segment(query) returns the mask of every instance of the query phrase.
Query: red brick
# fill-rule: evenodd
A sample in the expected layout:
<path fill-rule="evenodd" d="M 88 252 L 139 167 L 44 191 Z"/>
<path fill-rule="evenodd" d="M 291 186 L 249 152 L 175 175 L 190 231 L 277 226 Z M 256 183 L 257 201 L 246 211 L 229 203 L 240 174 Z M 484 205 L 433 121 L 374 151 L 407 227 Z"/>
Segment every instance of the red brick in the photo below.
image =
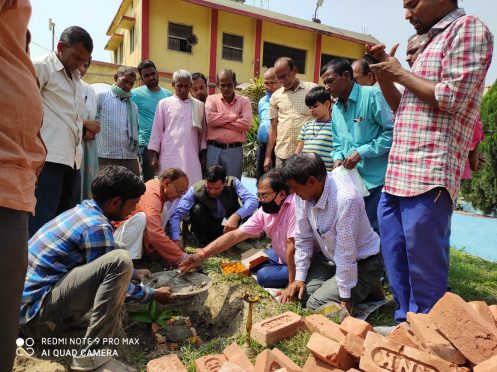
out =
<path fill-rule="evenodd" d="M 343 370 L 330 365 L 317 359 L 311 354 L 308 358 L 303 368 L 303 372 L 338 372 L 342 371 L 343 372 Z"/>
<path fill-rule="evenodd" d="M 302 317 L 290 311 L 286 312 L 255 324 L 252 329 L 252 338 L 262 345 L 268 347 L 288 337 L 292 337 L 300 330 L 304 328 Z"/>
<path fill-rule="evenodd" d="M 196 372 L 218 372 L 223 364 L 228 361 L 227 360 L 224 355 L 220 354 L 213 355 L 209 355 L 201 357 L 195 360 Z"/>
<path fill-rule="evenodd" d="M 341 331 L 339 325 L 335 323 L 331 320 L 325 316 L 321 314 L 316 314 L 305 317 L 304 320 L 305 324 L 311 333 L 316 332 L 328 338 L 341 343 L 345 340 L 345 334 Z"/>
<path fill-rule="evenodd" d="M 497 326 L 497 305 L 491 305 L 490 304 L 489 309 L 492 314 L 494 318 L 494 320 Z"/>
<path fill-rule="evenodd" d="M 282 368 L 286 368 L 288 372 L 302 372 L 302 369 L 297 365 L 289 358 L 285 355 L 278 349 L 274 348 L 273 350 L 266 349 L 258 355 L 256 359 L 255 370 L 257 372 L 272 372 Z"/>
<path fill-rule="evenodd" d="M 474 310 L 480 315 L 481 319 L 488 323 L 489 327 L 494 330 L 497 330 L 494 317 L 491 311 L 485 301 L 472 301 L 467 304 L 471 305 Z"/>
<path fill-rule="evenodd" d="M 402 322 L 389 333 L 389 334 L 385 337 L 401 344 L 403 344 L 428 353 L 434 353 L 430 349 L 426 347 L 414 333 L 410 326 L 406 322 Z"/>
<path fill-rule="evenodd" d="M 162 372 L 166 371 L 171 372 L 187 372 L 186 368 L 176 354 L 171 354 L 152 360 L 147 363 L 147 372 Z"/>
<path fill-rule="evenodd" d="M 342 332 L 346 334 L 351 333 L 355 335 L 364 339 L 369 331 L 373 332 L 373 327 L 367 322 L 363 320 L 355 318 L 351 316 L 347 316 L 342 322 L 339 327 Z"/>
<path fill-rule="evenodd" d="M 231 362 L 227 361 L 225 362 L 224 362 L 219 370 L 219 372 L 245 372 L 245 369 Z"/>
<path fill-rule="evenodd" d="M 459 371 L 457 365 L 446 361 L 438 357 L 398 343 L 373 332 L 369 332 L 366 337 L 364 345 L 364 351 L 360 363 L 360 369 L 369 372 L 382 372 L 386 371 L 397 372 L 417 371 L 432 372 L 454 372 Z"/>
<path fill-rule="evenodd" d="M 321 335 L 318 333 L 313 333 L 310 338 L 307 347 L 314 357 L 341 369 L 347 369 L 352 367 L 356 364 L 346 351 L 344 347 L 338 343 Z"/>
<path fill-rule="evenodd" d="M 356 361 L 359 361 L 363 350 L 364 339 L 361 338 L 352 333 L 348 333 L 345 338 L 344 342 L 342 344 L 347 353 Z"/>
<path fill-rule="evenodd" d="M 223 350 L 224 355 L 228 361 L 241 367 L 247 372 L 254 372 L 254 367 L 245 353 L 241 347 L 237 343 L 233 343 Z"/>
<path fill-rule="evenodd" d="M 462 298 L 455 294 L 448 292 L 438 301 L 429 313 L 429 318 L 443 335 L 446 338 L 473 364 L 478 364 L 493 356 L 497 355 L 497 332 L 489 329 L 487 325 L 482 322 L 474 309 L 465 302 Z"/>
<path fill-rule="evenodd" d="M 407 320 L 412 330 L 421 341 L 425 345 L 437 355 L 445 360 L 462 366 L 466 361 L 466 358 L 437 330 L 436 326 L 432 323 L 427 314 L 415 314 L 411 312 L 407 312 Z"/>
<path fill-rule="evenodd" d="M 493 372 L 497 371 L 497 356 L 495 356 L 475 366 L 473 370 L 475 372 Z"/>

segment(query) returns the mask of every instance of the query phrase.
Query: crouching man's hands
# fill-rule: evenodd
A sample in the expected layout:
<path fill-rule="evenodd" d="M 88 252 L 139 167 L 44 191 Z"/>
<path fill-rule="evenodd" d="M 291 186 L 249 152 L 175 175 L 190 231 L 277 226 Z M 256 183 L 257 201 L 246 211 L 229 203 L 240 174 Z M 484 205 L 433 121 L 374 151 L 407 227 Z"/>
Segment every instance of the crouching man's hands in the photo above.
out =
<path fill-rule="evenodd" d="M 176 297 L 172 292 L 171 288 L 169 287 L 161 287 L 154 290 L 154 300 L 155 300 L 162 304 L 165 304 L 172 301 L 176 299 Z"/>
<path fill-rule="evenodd" d="M 192 271 L 199 267 L 202 263 L 204 259 L 204 258 L 200 253 L 196 253 L 194 254 L 187 254 L 181 263 L 180 262 L 179 268 L 181 272 L 185 272 Z M 199 252 L 199 250 L 196 251 Z"/>
<path fill-rule="evenodd" d="M 282 302 L 289 302 L 293 301 L 293 300 L 296 294 L 298 298 L 298 299 L 302 301 L 305 289 L 305 282 L 303 281 L 295 280 L 285 289 L 276 293 L 276 294 L 280 296 L 279 301 Z"/>

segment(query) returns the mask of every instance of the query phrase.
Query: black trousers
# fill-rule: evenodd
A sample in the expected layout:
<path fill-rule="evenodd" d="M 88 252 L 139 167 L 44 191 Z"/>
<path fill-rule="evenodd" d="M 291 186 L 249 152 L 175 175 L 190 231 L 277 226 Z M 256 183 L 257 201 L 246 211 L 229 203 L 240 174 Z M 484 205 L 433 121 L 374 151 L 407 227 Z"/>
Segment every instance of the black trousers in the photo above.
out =
<path fill-rule="evenodd" d="M 155 174 L 152 168 L 150 163 L 151 161 L 151 156 L 149 150 L 144 146 L 140 146 L 139 149 L 139 153 L 140 163 L 142 171 L 143 181 L 146 182 L 154 178 Z"/>
<path fill-rule="evenodd" d="M 40 175 L 35 193 L 37 200 L 35 216 L 30 216 L 29 221 L 29 237 L 33 236 L 39 228 L 63 212 L 74 207 L 80 201 L 81 193 L 81 180 L 80 171 L 66 165 L 50 162 L 46 162 Z"/>
<path fill-rule="evenodd" d="M 11 371 L 14 361 L 16 346 L 16 340 L 18 336 L 18 328 L 20 307 L 27 266 L 28 219 L 28 212 L 16 210 L 0 207 L 0 241 L 2 245 L 0 252 L 0 283 L 2 283 L 2 289 L 4 301 L 0 307 L 0 318 L 2 321 L 2 333 L 0 339 L 0 371 Z"/>
<path fill-rule="evenodd" d="M 263 164 L 264 166 L 265 155 L 267 147 L 267 145 L 268 144 L 259 142 L 257 154 L 257 162 L 256 175 L 256 179 L 259 180 L 264 173 L 265 173 Z M 272 156 L 273 168 L 275 165 L 275 156 L 274 151 L 273 149 Z"/>
<path fill-rule="evenodd" d="M 191 227 L 192 231 L 196 236 L 199 240 L 199 243 L 204 246 L 216 239 L 223 234 L 224 227 L 221 224 L 223 219 L 217 219 L 213 217 L 208 209 L 202 205 L 197 202 L 190 211 L 190 215 Z"/>

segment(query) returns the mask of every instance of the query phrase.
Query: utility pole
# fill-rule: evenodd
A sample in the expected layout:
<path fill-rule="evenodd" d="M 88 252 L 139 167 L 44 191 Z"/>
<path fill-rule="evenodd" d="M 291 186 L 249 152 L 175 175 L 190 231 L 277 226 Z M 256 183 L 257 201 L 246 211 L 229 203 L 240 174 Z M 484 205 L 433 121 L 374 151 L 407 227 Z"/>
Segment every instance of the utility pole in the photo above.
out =
<path fill-rule="evenodd" d="M 53 32 L 52 33 L 52 51 L 56 50 L 55 49 L 55 44 L 54 46 L 55 40 L 55 24 L 52 20 L 52 18 L 49 18 L 49 24 L 48 22 L 49 27 L 49 31 Z"/>

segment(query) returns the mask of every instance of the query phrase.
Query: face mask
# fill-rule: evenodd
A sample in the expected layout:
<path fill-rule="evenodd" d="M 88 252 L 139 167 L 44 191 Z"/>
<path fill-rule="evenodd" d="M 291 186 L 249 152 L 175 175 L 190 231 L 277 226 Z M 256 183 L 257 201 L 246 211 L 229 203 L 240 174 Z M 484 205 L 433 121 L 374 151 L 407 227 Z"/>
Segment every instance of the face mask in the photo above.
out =
<path fill-rule="evenodd" d="M 281 207 L 281 205 L 277 205 L 275 201 L 275 199 L 278 194 L 278 192 L 273 199 L 269 202 L 262 203 L 264 202 L 259 202 L 259 206 L 262 207 L 263 212 L 270 214 L 274 214 L 278 213 Z"/>

